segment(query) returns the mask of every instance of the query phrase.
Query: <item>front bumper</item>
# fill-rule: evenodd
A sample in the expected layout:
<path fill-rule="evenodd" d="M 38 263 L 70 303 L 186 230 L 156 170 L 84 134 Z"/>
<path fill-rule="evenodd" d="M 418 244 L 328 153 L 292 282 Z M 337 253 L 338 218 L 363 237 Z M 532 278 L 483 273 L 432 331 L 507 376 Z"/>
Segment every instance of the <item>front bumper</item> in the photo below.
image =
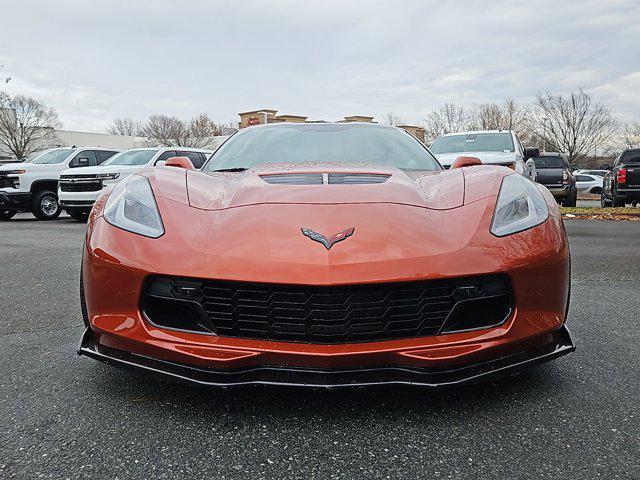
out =
<path fill-rule="evenodd" d="M 0 191 L 0 209 L 7 210 L 29 210 L 31 201 L 32 194 L 29 192 L 14 192 Z"/>
<path fill-rule="evenodd" d="M 552 195 L 556 198 L 563 198 L 567 196 L 570 186 L 566 185 L 562 186 L 547 186 L 547 188 Z"/>
<path fill-rule="evenodd" d="M 511 354 L 461 367 L 439 368 L 423 368 L 399 366 L 389 366 L 327 369 L 280 366 L 263 366 L 232 369 L 214 369 L 182 364 L 127 352 L 102 345 L 94 341 L 94 334 L 90 328 L 85 329 L 78 351 L 78 355 L 85 355 L 108 364 L 140 373 L 185 383 L 214 387 L 259 384 L 316 387 L 369 386 L 387 384 L 398 384 L 437 387 L 469 384 L 483 382 L 517 373 L 575 351 L 569 330 L 564 326 L 546 335 L 542 344 L 533 348 L 523 348 Z"/>
<path fill-rule="evenodd" d="M 616 191 L 616 197 L 619 199 L 623 199 L 629 201 L 640 201 L 640 188 L 631 188 L 627 189 L 617 188 Z"/>

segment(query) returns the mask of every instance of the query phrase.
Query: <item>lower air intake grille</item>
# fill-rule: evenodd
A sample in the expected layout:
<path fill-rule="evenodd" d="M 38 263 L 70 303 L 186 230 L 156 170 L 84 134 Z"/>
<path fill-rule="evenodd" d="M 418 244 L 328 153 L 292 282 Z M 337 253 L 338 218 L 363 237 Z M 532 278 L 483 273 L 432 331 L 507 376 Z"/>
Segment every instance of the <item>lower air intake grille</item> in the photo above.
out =
<path fill-rule="evenodd" d="M 492 275 L 457 279 L 363 285 L 335 286 L 310 286 L 208 281 L 162 277 L 150 277 L 143 292 L 142 307 L 147 318 L 158 326 L 191 331 L 216 333 L 222 336 L 292 342 L 334 344 L 420 337 L 497 325 L 505 321 L 511 313 L 513 304 L 510 283 L 506 276 Z"/>

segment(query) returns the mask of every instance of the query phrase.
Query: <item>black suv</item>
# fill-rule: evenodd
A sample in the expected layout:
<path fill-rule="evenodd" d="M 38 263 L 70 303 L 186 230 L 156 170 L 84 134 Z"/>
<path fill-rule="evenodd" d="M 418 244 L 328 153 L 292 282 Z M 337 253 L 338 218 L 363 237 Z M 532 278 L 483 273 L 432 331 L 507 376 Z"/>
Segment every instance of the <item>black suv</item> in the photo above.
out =
<path fill-rule="evenodd" d="M 610 172 L 605 175 L 603 183 L 603 189 L 601 195 L 601 203 L 602 207 L 623 207 L 628 203 L 632 203 L 634 206 L 640 203 L 640 148 L 624 150 L 616 159 Z"/>
<path fill-rule="evenodd" d="M 551 152 L 544 152 L 533 158 L 536 168 L 536 182 L 541 184 L 548 188 L 558 203 L 568 207 L 575 207 L 577 199 L 577 189 L 575 179 L 571 171 L 568 159 L 564 154 Z"/>

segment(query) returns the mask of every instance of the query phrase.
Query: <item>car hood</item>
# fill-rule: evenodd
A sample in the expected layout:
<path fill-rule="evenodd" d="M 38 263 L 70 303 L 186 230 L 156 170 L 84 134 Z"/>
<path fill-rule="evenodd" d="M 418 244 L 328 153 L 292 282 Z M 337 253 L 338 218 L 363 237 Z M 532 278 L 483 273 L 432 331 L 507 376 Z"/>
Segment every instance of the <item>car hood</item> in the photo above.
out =
<path fill-rule="evenodd" d="M 92 175 L 110 173 L 130 174 L 143 168 L 146 166 L 109 165 L 105 166 L 98 166 L 80 167 L 66 170 L 61 173 L 64 175 L 68 174 L 81 175 Z"/>
<path fill-rule="evenodd" d="M 59 170 L 61 164 L 37 164 L 21 162 L 22 163 L 12 163 L 4 164 L 0 165 L 0 172 L 14 170 L 24 170 L 27 172 L 55 171 Z"/>
<path fill-rule="evenodd" d="M 258 204 L 335 204 L 390 203 L 437 209 L 448 209 L 462 206 L 464 199 L 464 176 L 461 169 L 432 172 L 406 172 L 395 168 L 350 164 L 340 165 L 323 163 L 299 165 L 281 164 L 264 165 L 238 173 L 188 171 L 186 177 L 189 205 L 206 210 L 218 210 Z M 365 175 L 374 174 L 386 176 L 384 183 L 348 184 L 272 184 L 267 181 L 269 175 L 287 175 L 289 179 L 301 174 L 329 174 L 333 173 L 349 173 L 360 179 L 366 179 Z"/>
<path fill-rule="evenodd" d="M 456 153 L 437 154 L 436 157 L 440 162 L 443 165 L 449 166 L 454 163 L 457 158 L 461 156 L 469 156 L 479 158 L 483 164 L 505 164 L 514 162 L 516 159 L 515 153 L 497 152 L 458 152 Z"/>

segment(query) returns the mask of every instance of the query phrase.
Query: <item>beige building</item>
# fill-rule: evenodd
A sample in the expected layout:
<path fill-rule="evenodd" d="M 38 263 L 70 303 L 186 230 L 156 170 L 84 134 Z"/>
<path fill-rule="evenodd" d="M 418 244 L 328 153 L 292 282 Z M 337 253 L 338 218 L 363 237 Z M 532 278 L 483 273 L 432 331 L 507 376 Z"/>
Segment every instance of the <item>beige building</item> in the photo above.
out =
<path fill-rule="evenodd" d="M 322 120 L 308 120 L 308 116 L 293 115 L 287 114 L 277 115 L 277 110 L 269 109 L 261 109 L 257 110 L 239 113 L 240 118 L 239 127 L 240 129 L 256 125 L 272 123 L 281 123 L 285 122 L 294 123 L 322 123 Z M 421 141 L 425 142 L 425 133 L 424 129 L 418 126 L 408 125 L 403 125 L 398 127 L 403 129 Z M 373 116 L 353 115 L 351 116 L 346 116 L 337 123 L 361 122 L 370 123 L 376 123 Z"/>

